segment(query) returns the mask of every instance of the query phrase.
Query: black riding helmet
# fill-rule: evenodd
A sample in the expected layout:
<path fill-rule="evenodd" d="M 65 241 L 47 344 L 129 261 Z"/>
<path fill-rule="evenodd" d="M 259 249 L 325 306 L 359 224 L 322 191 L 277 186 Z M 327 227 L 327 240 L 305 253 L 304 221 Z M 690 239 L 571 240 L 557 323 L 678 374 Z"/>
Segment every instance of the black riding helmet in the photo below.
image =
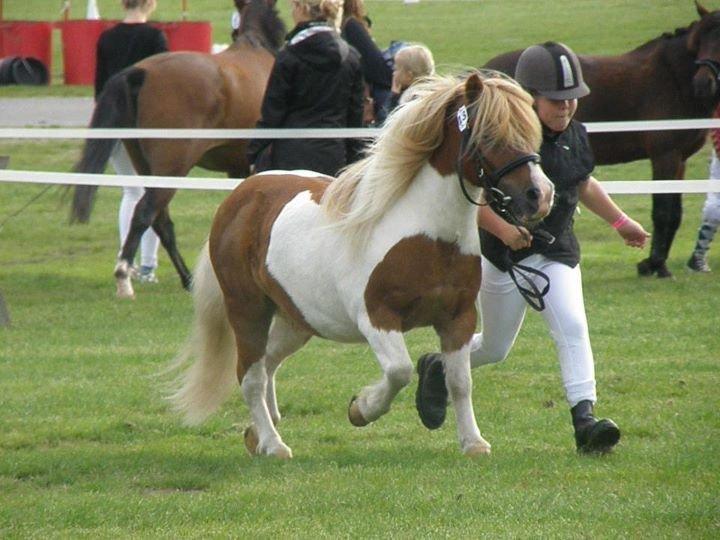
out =
<path fill-rule="evenodd" d="M 515 78 L 519 84 L 534 94 L 538 94 L 549 99 L 560 100 L 581 98 L 589 94 L 590 90 L 584 81 L 581 67 L 578 59 L 574 52 L 564 44 L 555 42 L 547 42 L 540 45 L 534 45 L 524 50 L 518 60 L 515 73 Z"/>

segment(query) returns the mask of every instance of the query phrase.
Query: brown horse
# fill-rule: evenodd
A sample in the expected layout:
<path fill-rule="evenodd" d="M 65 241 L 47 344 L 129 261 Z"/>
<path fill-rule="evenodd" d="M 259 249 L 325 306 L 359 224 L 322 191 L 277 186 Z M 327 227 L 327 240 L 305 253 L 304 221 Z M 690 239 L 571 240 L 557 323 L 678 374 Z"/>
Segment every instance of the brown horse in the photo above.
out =
<path fill-rule="evenodd" d="M 718 100 L 718 73 L 720 69 L 720 11 L 710 12 L 696 2 L 699 20 L 670 34 L 666 33 L 627 53 L 617 56 L 579 56 L 585 79 L 592 93 L 578 102 L 577 118 L 584 122 L 703 118 L 711 117 Z M 590 134 L 590 141 L 598 164 L 622 163 L 642 159 L 651 159 L 653 179 L 683 179 L 686 160 L 703 146 L 706 138 L 706 130 L 664 131 Z M 666 262 L 673 239 L 681 221 L 682 207 L 680 194 L 654 194 L 652 216 L 654 229 L 650 257 L 638 264 L 638 274 L 671 277 Z M 521 51 L 515 51 L 493 58 L 484 66 L 512 75 Z"/>
<path fill-rule="evenodd" d="M 285 37 L 285 28 L 274 6 L 275 0 L 240 0 L 235 2 L 242 8 L 242 22 L 237 38 L 227 50 L 215 55 L 188 52 L 166 53 L 150 57 L 119 73 L 108 82 L 95 107 L 90 127 L 186 128 L 253 128 L 257 122 L 266 85 L 274 60 L 274 55 Z M 139 175 L 186 176 L 195 165 L 211 170 L 224 171 L 231 177 L 244 177 L 249 173 L 244 140 L 135 139 L 123 141 Z M 143 197 L 136 206 L 130 230 L 123 246 L 115 271 L 119 297 L 134 297 L 130 271 L 142 235 L 150 225 L 156 231 L 187 290 L 191 284 L 191 274 L 178 250 L 168 206 L 175 193 L 175 189 L 147 188 Z M 88 173 L 103 173 L 116 140 L 88 139 L 75 171 Z M 77 186 L 75 192 L 71 221 L 88 221 L 96 186 Z"/>
<path fill-rule="evenodd" d="M 367 157 L 344 170 L 338 179 L 274 171 L 246 179 L 226 200 L 215 215 L 208 245 L 200 259 L 194 287 L 195 319 L 192 335 L 175 366 L 189 365 L 171 401 L 194 424 L 208 416 L 240 382 L 254 424 L 246 431 L 246 444 L 250 453 L 288 458 L 292 455 L 275 428 L 280 419 L 273 377 L 281 362 L 315 335 L 341 342 L 368 342 L 384 373 L 380 381 L 362 390 L 349 406 L 349 419 L 354 426 L 364 426 L 386 413 L 398 392 L 410 382 L 413 368 L 402 334 L 416 327 L 432 326 L 439 336 L 449 392 L 455 406 L 461 450 L 468 456 L 490 453 L 490 446 L 481 436 L 472 411 L 469 346 L 476 322 L 476 299 L 480 284 L 480 255 L 476 219 L 477 208 L 466 199 L 479 197 L 482 186 L 507 198 L 514 214 L 527 225 L 548 214 L 553 200 L 553 186 L 536 161 L 541 134 L 530 96 L 505 77 L 482 79 L 474 73 L 463 83 L 453 78 L 432 78 L 416 88 L 418 97 L 394 112 Z"/>

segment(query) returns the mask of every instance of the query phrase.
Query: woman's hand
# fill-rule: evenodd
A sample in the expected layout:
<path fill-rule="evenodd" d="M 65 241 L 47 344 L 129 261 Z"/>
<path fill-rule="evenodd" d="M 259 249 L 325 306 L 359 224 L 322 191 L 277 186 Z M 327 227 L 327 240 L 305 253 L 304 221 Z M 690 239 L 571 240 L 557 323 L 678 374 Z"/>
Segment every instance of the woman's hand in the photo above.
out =
<path fill-rule="evenodd" d="M 628 217 L 626 221 L 622 225 L 617 228 L 617 231 L 624 240 L 626 245 L 633 247 L 642 248 L 645 246 L 647 240 L 651 235 L 644 229 L 642 225 L 631 218 Z"/>

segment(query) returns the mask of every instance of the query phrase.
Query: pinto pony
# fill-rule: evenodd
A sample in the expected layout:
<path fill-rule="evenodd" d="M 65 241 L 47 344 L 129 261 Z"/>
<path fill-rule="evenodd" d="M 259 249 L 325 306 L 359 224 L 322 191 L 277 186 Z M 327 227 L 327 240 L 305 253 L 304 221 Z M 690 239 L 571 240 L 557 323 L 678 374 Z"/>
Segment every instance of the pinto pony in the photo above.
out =
<path fill-rule="evenodd" d="M 274 62 L 274 54 L 283 42 L 286 29 L 274 7 L 275 0 L 235 0 L 242 13 L 242 24 L 235 42 L 226 50 L 217 54 L 179 52 L 159 54 L 143 60 L 110 78 L 96 105 L 89 127 L 213 129 L 254 128 L 258 119 L 267 81 Z M 124 144 L 139 175 L 184 176 L 196 165 L 207 169 L 226 172 L 230 177 L 244 177 L 249 173 L 244 140 L 174 139 L 125 139 Z M 146 188 L 144 195 L 136 206 L 130 228 L 115 268 L 118 298 L 134 298 L 130 272 L 142 235 L 151 226 L 156 231 L 178 274 L 184 288 L 190 289 L 191 275 L 177 247 L 174 227 L 169 215 L 169 205 L 177 190 L 164 188 Z M 103 173 L 116 141 L 105 139 L 88 139 L 84 147 L 82 158 L 74 168 L 78 173 Z M 70 221 L 88 222 L 97 186 L 76 186 Z"/>
<path fill-rule="evenodd" d="M 254 423 L 244 432 L 249 453 L 289 458 L 292 454 L 275 429 L 280 419 L 275 392 L 274 375 L 281 362 L 315 336 L 342 342 L 368 342 L 384 374 L 380 381 L 363 389 L 351 402 L 348 413 L 351 424 L 362 427 L 387 413 L 396 394 L 411 381 L 413 367 L 402 333 L 416 327 L 433 326 L 440 339 L 448 388 L 457 413 L 460 446 L 465 455 L 489 454 L 490 446 L 481 436 L 472 409 L 469 352 L 477 315 L 475 303 L 481 279 L 480 254 L 475 208 L 465 197 L 480 197 L 481 186 L 501 192 L 520 222 L 531 225 L 550 212 L 554 188 L 536 161 L 542 133 L 529 95 L 511 80 L 471 75 L 464 83 L 452 78 L 432 78 L 417 88 L 418 96 L 395 112 L 365 159 L 349 167 L 335 180 L 312 173 L 272 171 L 246 179 L 221 205 L 214 219 L 207 248 L 200 257 L 194 289 L 195 319 L 191 337 L 176 361 L 176 367 L 188 365 L 171 400 L 189 423 L 198 423 L 216 409 L 239 380 Z"/>
<path fill-rule="evenodd" d="M 700 18 L 687 27 L 660 36 L 626 53 L 616 56 L 579 56 L 585 80 L 592 91 L 589 95 L 579 100 L 576 118 L 583 122 L 710 118 L 718 102 L 720 66 L 720 11 L 710 12 L 696 2 L 696 8 Z M 590 142 L 598 164 L 624 163 L 641 159 L 650 159 L 653 179 L 683 179 L 686 160 L 702 147 L 706 139 L 707 130 L 668 130 L 590 134 Z M 653 194 L 652 214 L 653 230 L 650 256 L 637 265 L 638 273 L 643 276 L 656 275 L 662 278 L 673 276 L 665 264 L 682 216 L 682 195 L 674 194 Z M 489 61 L 485 66 L 512 75 L 522 50 L 501 54 Z"/>

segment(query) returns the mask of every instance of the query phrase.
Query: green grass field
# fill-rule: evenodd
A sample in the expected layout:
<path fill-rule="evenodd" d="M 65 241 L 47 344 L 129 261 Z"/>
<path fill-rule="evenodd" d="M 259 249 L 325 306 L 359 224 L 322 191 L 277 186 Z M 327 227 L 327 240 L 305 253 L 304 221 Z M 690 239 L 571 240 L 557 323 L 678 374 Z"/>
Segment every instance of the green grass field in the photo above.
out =
<path fill-rule="evenodd" d="M 531 312 L 507 362 L 473 371 L 475 409 L 480 429 L 493 446 L 492 457 L 470 461 L 459 453 L 452 412 L 443 428 L 431 433 L 421 426 L 414 409 L 414 385 L 400 393 L 390 413 L 366 429 L 353 428 L 345 418 L 351 395 L 380 375 L 369 348 L 314 340 L 285 364 L 278 376 L 278 400 L 284 417 L 279 429 L 296 456 L 289 462 L 248 457 L 241 438 L 250 416 L 239 392 L 202 428 L 187 428 L 166 408 L 158 375 L 183 343 L 192 317 L 191 297 L 182 290 L 165 254 L 161 255 L 158 286 L 139 286 L 135 302 L 117 302 L 111 273 L 118 246 L 116 216 L 120 190 L 103 187 L 90 226 L 67 226 L 67 209 L 55 187 L 16 216 L 12 216 L 44 188 L 27 184 L 0 184 L 0 289 L 9 308 L 13 326 L 0 329 L 0 538 L 386 538 L 717 538 L 720 534 L 720 466 L 719 371 L 720 243 L 710 251 L 714 275 L 689 275 L 682 268 L 692 246 L 704 196 L 685 196 L 685 218 L 668 261 L 676 280 L 638 279 L 633 265 L 646 254 L 625 247 L 610 228 L 586 211 L 576 219 L 582 245 L 585 298 L 596 362 L 600 413 L 618 421 L 624 437 L 614 453 L 599 459 L 576 455 L 553 346 L 540 317 Z M 441 63 L 478 65 L 495 52 L 554 37 L 587 52 L 618 52 L 692 20 L 693 4 L 685 1 L 431 2 L 406 7 L 399 1 L 369 3 L 378 39 L 417 39 L 431 43 Z M 171 205 L 181 250 L 192 264 L 205 239 L 214 211 L 225 193 L 183 190 Z M 13 169 L 68 171 L 79 154 L 80 142 L 0 142 L 0 155 L 10 155 Z M 53 17 L 58 5 L 35 0 L 5 2 L 6 18 Z M 650 178 L 648 162 L 597 169 L 600 180 Z M 189 1 L 192 18 L 212 18 L 217 29 L 226 23 L 229 10 L 219 2 Z M 650 229 L 649 196 L 616 196 L 624 209 Z M 409 333 L 408 345 L 413 358 L 438 346 L 431 331 Z M 704 178 L 707 172 L 707 150 L 690 160 L 687 178 Z M 157 18 L 176 19 L 179 9 L 162 1 Z M 68 95 L 57 83 L 34 94 Z M 25 89 L 1 89 L 0 97 L 25 95 Z M 116 2 L 100 0 L 101 12 L 108 17 Z M 84 1 L 73 6 L 82 15 Z"/>
<path fill-rule="evenodd" d="M 373 34 L 380 47 L 386 47 L 391 40 L 411 40 L 424 42 L 431 48 L 439 65 L 479 66 L 498 53 L 550 39 L 566 42 L 578 53 L 595 54 L 615 54 L 631 49 L 665 31 L 688 25 L 697 15 L 692 0 L 555 0 L 538 4 L 537 0 L 424 0 L 407 6 L 402 0 L 366 0 L 365 4 L 373 21 Z M 225 43 L 229 41 L 232 0 L 187 0 L 189 20 L 207 20 L 212 22 L 214 43 Z M 42 0 L 4 0 L 4 18 L 10 20 L 59 20 L 59 3 Z M 56 30 L 53 37 L 53 85 L 51 89 L 33 89 L 32 93 L 59 95 L 92 95 L 89 87 L 62 87 L 62 49 L 60 32 Z M 181 19 L 182 0 L 159 0 L 153 19 L 167 21 Z M 107 19 L 123 18 L 120 0 L 97 0 L 101 16 Z M 85 18 L 86 1 L 76 1 L 71 4 L 71 18 Z M 28 90 L 0 86 L 0 97 L 26 95 Z M 278 7 L 289 24 L 289 0 L 278 0 Z M 720 7 L 716 0 L 705 0 L 709 9 Z"/>

